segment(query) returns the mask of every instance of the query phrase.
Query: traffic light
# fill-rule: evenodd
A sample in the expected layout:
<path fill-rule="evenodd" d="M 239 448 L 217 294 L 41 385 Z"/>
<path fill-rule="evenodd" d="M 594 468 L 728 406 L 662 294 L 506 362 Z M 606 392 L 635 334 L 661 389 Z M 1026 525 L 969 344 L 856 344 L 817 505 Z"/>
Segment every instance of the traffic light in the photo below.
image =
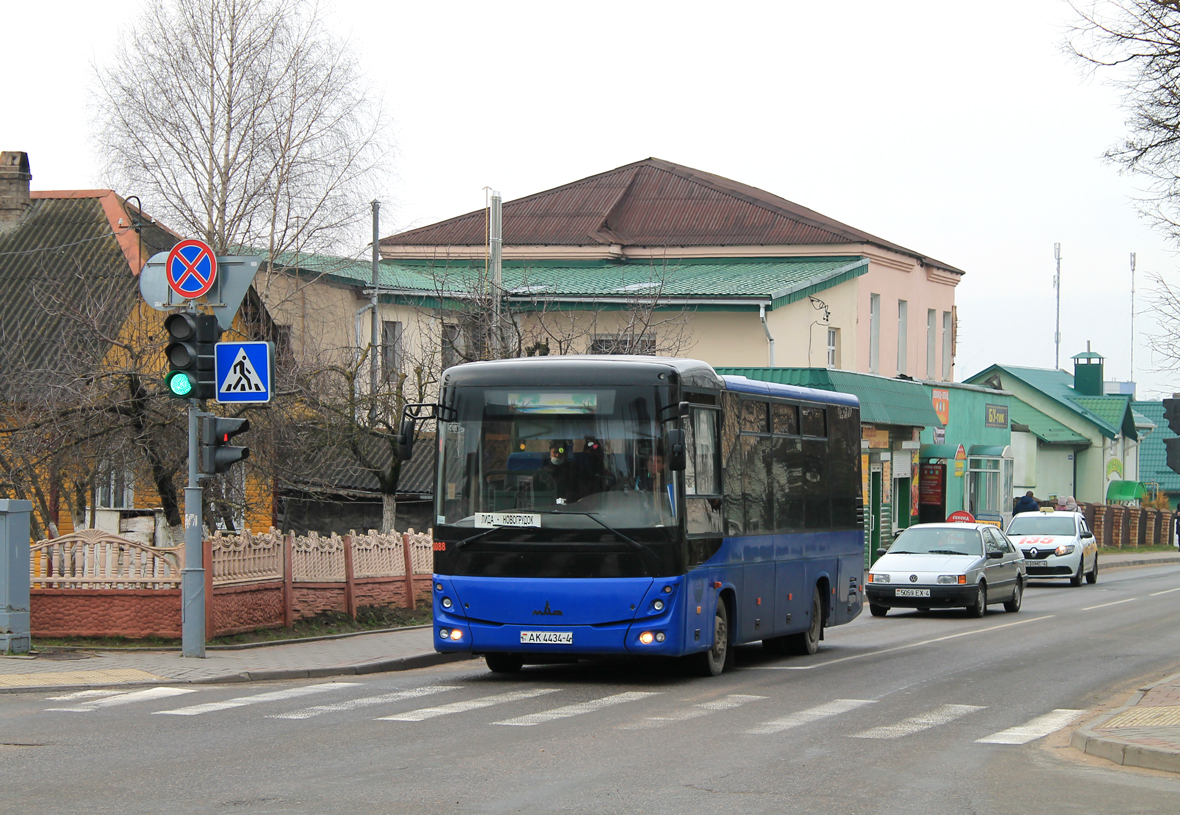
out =
<path fill-rule="evenodd" d="M 171 367 L 165 378 L 167 389 L 172 396 L 179 398 L 213 399 L 216 395 L 216 386 L 214 364 L 215 345 L 221 333 L 214 316 L 189 312 L 176 312 L 167 317 L 164 325 L 170 339 L 165 352 Z"/>
<path fill-rule="evenodd" d="M 1180 436 L 1180 396 L 1174 394 L 1173 398 L 1166 398 L 1162 400 L 1164 408 L 1164 418 L 1173 434 Z M 1180 437 L 1163 439 L 1166 452 L 1166 466 L 1175 472 L 1180 473 Z"/>
<path fill-rule="evenodd" d="M 209 417 L 202 417 L 202 441 L 200 463 L 200 471 L 208 476 L 226 472 L 232 465 L 249 457 L 248 447 L 229 446 L 229 440 L 235 436 L 250 430 L 248 419 Z"/>

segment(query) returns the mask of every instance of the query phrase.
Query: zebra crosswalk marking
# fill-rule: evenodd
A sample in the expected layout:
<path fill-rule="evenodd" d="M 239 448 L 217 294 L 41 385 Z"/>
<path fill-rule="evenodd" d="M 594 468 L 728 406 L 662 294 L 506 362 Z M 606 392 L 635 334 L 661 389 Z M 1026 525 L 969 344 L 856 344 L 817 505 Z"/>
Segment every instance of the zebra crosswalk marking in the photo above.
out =
<path fill-rule="evenodd" d="M 195 689 L 162 687 L 157 687 L 95 699 L 75 706 L 55 708 L 47 708 L 46 711 L 69 712 L 91 712 L 98 709 L 175 696 L 195 692 Z"/>
<path fill-rule="evenodd" d="M 459 690 L 460 686 L 426 686 L 418 688 L 393 692 L 374 696 L 361 698 L 333 704 L 316 706 L 286 713 L 269 715 L 268 718 L 297 720 L 310 718 L 327 713 L 346 711 L 430 695 L 452 690 Z"/>
<path fill-rule="evenodd" d="M 493 723 L 497 725 L 514 726 L 533 726 L 555 720 L 579 715 L 596 711 L 608 707 L 659 695 L 657 692 L 625 692 L 586 702 L 580 703 Z"/>
<path fill-rule="evenodd" d="M 854 738 L 875 739 L 896 739 L 944 724 L 974 712 L 985 709 L 984 706 L 947 704 L 894 724 L 873 728 L 853 735 Z"/>
<path fill-rule="evenodd" d="M 529 690 L 504 693 L 435 707 L 425 708 L 394 715 L 379 718 L 378 721 L 396 721 L 415 722 L 446 715 L 480 709 L 500 704 L 508 703 L 556 692 L 558 688 L 542 688 Z"/>
<path fill-rule="evenodd" d="M 803 725 L 825 718 L 846 713 L 868 704 L 872 704 L 875 700 L 837 699 L 830 702 L 790 714 L 767 722 L 745 731 L 747 734 L 758 735 L 772 734 Z"/>
<path fill-rule="evenodd" d="M 153 715 L 179 715 L 190 716 L 261 703 L 273 702 L 341 689 L 358 684 L 339 682 L 292 688 L 284 690 L 236 698 L 220 702 L 215 702 L 163 711 L 155 711 Z"/>
<path fill-rule="evenodd" d="M 1056 709 L 1048 713 L 1034 718 L 1022 724 L 977 740 L 977 743 L 1018 745 L 1027 743 L 1050 734 L 1062 728 L 1087 711 L 1074 709 Z"/>
<path fill-rule="evenodd" d="M 635 722 L 620 725 L 618 729 L 629 730 L 655 728 L 666 724 L 694 719 L 704 716 L 716 711 L 733 709 L 750 702 L 764 699 L 768 697 L 754 695 L 732 694 L 717 700 L 697 704 L 690 707 L 675 711 L 666 715 L 649 717 Z"/>

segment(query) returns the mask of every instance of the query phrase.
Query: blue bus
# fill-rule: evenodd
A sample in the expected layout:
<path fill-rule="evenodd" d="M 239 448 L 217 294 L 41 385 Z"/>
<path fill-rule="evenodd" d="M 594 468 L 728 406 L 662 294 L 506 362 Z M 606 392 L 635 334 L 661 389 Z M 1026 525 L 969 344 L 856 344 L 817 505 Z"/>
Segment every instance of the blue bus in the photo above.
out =
<path fill-rule="evenodd" d="M 477 362 L 449 368 L 442 376 L 439 403 L 406 407 L 401 454 L 408 457 L 417 420 L 438 420 L 433 589 L 434 640 L 437 651 L 482 654 L 492 672 L 517 672 L 524 663 L 603 655 L 685 657 L 704 675 L 718 675 L 733 663 L 734 645 L 759 641 L 776 653 L 813 654 L 826 627 L 849 622 L 861 612 L 864 549 L 859 402 L 850 395 L 723 376 L 697 360 L 631 356 L 569 356 Z"/>

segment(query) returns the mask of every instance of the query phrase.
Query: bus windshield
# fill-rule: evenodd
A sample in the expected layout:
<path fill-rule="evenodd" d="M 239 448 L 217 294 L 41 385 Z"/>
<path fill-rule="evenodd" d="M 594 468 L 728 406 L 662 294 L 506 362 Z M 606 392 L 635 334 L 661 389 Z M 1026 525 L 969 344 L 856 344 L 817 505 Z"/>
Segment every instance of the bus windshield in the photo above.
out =
<path fill-rule="evenodd" d="M 664 469 L 663 419 L 675 418 L 674 407 L 668 404 L 666 387 L 627 386 L 560 388 L 516 387 L 497 388 L 459 387 L 452 393 L 456 420 L 441 423 L 437 494 L 437 524 L 479 527 L 520 526 L 566 529 L 600 528 L 602 523 L 615 530 L 674 526 L 682 510 L 677 505 L 678 476 Z"/>

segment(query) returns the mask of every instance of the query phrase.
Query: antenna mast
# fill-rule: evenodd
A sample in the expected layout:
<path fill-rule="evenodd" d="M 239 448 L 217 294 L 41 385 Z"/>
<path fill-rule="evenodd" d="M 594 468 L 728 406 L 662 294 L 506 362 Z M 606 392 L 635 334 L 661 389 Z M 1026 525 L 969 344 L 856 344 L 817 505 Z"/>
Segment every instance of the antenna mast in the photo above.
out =
<path fill-rule="evenodd" d="M 1054 254 L 1056 261 L 1056 271 L 1053 282 L 1056 293 L 1056 319 L 1055 342 L 1055 368 L 1060 369 L 1060 312 L 1061 290 L 1061 245 L 1059 242 L 1054 244 Z"/>
<path fill-rule="evenodd" d="M 1131 252 L 1130 257 L 1131 285 L 1131 333 L 1130 364 L 1130 381 L 1133 383 L 1135 379 L 1134 358 L 1135 336 L 1134 329 L 1135 307 L 1135 284 L 1136 252 Z"/>

